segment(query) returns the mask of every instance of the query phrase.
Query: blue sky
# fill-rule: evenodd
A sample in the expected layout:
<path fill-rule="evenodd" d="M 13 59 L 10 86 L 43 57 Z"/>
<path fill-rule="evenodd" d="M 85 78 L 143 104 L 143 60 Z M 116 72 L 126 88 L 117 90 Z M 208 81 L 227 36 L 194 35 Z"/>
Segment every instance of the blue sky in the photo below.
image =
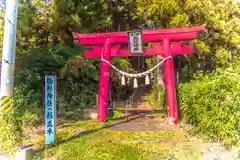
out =
<path fill-rule="evenodd" d="M 1 0 L 1 8 L 6 8 L 6 0 Z"/>

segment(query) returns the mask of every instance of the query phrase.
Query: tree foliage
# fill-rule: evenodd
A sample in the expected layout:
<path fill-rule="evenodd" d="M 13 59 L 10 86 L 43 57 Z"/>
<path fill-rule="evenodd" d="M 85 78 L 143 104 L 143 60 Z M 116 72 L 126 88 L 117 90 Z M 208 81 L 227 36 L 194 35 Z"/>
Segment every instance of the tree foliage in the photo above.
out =
<path fill-rule="evenodd" d="M 234 4 L 229 0 L 224 1 L 220 0 L 198 0 L 194 1 L 190 0 L 171 0 L 167 1 L 151 0 L 138 0 L 138 7 L 139 13 L 142 18 L 146 20 L 151 20 L 157 27 L 164 28 L 170 28 L 203 25 L 203 23 L 206 27 L 206 29 L 197 40 L 190 43 L 197 46 L 196 54 L 194 54 L 188 57 L 191 60 L 196 63 L 191 66 L 197 69 L 208 69 L 215 68 L 220 66 L 224 66 L 230 62 L 233 55 L 237 55 L 240 49 L 240 17 L 240 9 L 239 5 Z"/>

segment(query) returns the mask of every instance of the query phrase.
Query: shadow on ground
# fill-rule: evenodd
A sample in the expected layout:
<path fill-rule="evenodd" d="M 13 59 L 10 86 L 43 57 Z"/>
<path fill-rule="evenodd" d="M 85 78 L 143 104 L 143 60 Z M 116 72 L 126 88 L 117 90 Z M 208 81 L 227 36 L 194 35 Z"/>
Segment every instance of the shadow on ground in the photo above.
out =
<path fill-rule="evenodd" d="M 117 122 L 119 123 L 109 124 L 103 125 L 102 127 L 95 129 L 88 130 L 84 131 L 79 131 L 76 135 L 69 138 L 63 140 L 59 142 L 55 145 L 49 146 L 46 147 L 46 146 L 40 149 L 36 150 L 36 152 L 41 152 L 45 150 L 46 149 L 51 149 L 56 147 L 64 143 L 66 143 L 78 138 L 82 136 L 88 135 L 93 133 L 101 131 L 101 130 L 113 127 L 116 125 L 118 125 L 132 121 L 140 118 L 145 115 L 140 114 L 142 115 L 138 115 L 133 117 L 132 115 L 124 116 L 118 118 L 115 120 L 123 120 L 125 121 Z M 127 119 L 125 120 L 123 119 Z"/>
<path fill-rule="evenodd" d="M 165 129 L 161 127 L 160 128 L 156 127 L 157 122 L 153 120 L 157 117 L 155 115 L 151 115 L 151 114 L 158 113 L 165 113 L 159 110 L 137 110 L 131 109 L 133 110 L 128 110 L 128 114 L 127 115 L 116 118 L 109 118 L 110 123 L 111 123 L 111 121 L 117 121 L 117 123 L 112 122 L 114 124 L 104 124 L 103 125 L 103 126 L 99 128 L 95 129 L 80 131 L 82 130 L 77 131 L 77 134 L 74 136 L 63 140 L 57 143 L 57 145 L 47 146 L 46 148 L 46 146 L 38 150 L 38 151 L 42 151 L 46 149 L 50 149 L 58 146 L 64 143 L 66 143 L 82 136 L 88 135 L 93 133 L 98 132 L 104 129 L 117 130 L 121 131 L 125 130 L 129 131 L 144 131 L 149 130 L 153 131 Z M 120 110 L 117 111 L 124 112 L 126 111 L 120 109 Z M 61 128 L 64 127 L 68 127 L 68 125 L 64 126 L 61 126 Z M 144 125 L 145 122 L 149 123 L 146 125 L 147 124 Z M 151 123 L 151 125 L 148 124 Z"/>

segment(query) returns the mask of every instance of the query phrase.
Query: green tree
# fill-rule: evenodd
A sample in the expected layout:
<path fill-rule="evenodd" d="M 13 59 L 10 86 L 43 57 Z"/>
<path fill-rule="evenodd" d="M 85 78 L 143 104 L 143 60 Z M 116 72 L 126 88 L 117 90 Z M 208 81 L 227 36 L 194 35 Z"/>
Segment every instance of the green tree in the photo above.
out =
<path fill-rule="evenodd" d="M 230 62 L 232 55 L 237 55 L 239 51 L 240 39 L 240 19 L 239 17 L 240 13 L 240 9 L 239 5 L 233 4 L 231 0 L 222 1 L 220 0 L 198 0 L 194 1 L 188 0 L 171 0 L 167 1 L 151 0 L 141 0 L 137 1 L 139 13 L 142 18 L 146 20 L 151 20 L 157 27 L 164 28 L 187 27 L 187 26 L 206 25 L 206 31 L 202 33 L 199 39 L 192 42 L 190 42 L 198 47 L 197 53 L 196 51 L 197 59 L 194 54 L 189 56 L 190 59 L 197 62 L 192 67 L 196 69 L 206 69 L 211 62 L 213 68 L 214 67 L 226 65 Z"/>

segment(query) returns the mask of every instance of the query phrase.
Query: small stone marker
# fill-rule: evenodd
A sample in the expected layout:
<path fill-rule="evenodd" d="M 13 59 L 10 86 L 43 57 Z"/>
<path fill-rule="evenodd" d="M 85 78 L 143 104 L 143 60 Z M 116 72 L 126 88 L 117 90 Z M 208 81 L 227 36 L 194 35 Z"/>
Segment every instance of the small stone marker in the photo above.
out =
<path fill-rule="evenodd" d="M 17 151 L 15 155 L 14 160 L 32 160 L 33 156 L 33 150 L 32 145 L 28 145 L 26 146 L 22 146 L 18 147 Z"/>
<path fill-rule="evenodd" d="M 97 119 L 98 115 L 98 109 L 84 109 L 84 118 L 87 119 Z"/>

